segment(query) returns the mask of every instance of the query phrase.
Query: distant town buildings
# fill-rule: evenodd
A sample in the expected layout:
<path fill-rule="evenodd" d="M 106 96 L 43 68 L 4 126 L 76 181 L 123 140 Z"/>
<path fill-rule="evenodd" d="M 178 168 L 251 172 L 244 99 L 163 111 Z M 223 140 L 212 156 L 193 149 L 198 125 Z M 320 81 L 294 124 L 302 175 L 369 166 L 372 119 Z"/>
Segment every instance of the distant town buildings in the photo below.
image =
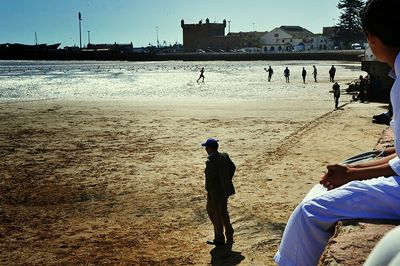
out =
<path fill-rule="evenodd" d="M 315 34 L 308 30 L 299 26 L 282 26 L 272 30 L 261 37 L 261 41 L 263 45 L 263 52 L 300 51 L 329 50 L 333 48 L 332 43 L 327 36 L 323 36 L 322 34 Z"/>
<path fill-rule="evenodd" d="M 281 26 L 276 28 L 269 32 L 242 32 L 225 34 L 226 20 L 223 20 L 223 23 L 210 23 L 209 19 L 206 19 L 206 24 L 201 21 L 197 24 L 185 24 L 184 20 L 181 21 L 181 26 L 183 30 L 183 47 L 185 52 L 220 51 L 236 51 L 240 50 L 249 51 L 257 51 L 266 53 L 273 52 L 304 51 L 311 51 L 330 50 L 334 49 L 333 37 L 335 32 L 335 27 L 325 27 L 323 34 L 315 34 L 308 30 L 299 26 Z"/>

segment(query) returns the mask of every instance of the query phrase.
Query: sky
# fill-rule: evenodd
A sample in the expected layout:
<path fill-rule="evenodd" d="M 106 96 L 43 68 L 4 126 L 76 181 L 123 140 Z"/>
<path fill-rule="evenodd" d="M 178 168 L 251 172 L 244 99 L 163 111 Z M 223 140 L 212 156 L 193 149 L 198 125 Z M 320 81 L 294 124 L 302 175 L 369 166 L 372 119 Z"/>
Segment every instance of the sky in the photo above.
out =
<path fill-rule="evenodd" d="M 87 45 L 90 31 L 91 43 L 128 43 L 132 42 L 135 47 L 139 47 L 157 44 L 157 30 L 160 43 L 166 42 L 167 44 L 182 43 L 182 29 L 180 24 L 182 19 L 188 24 L 193 24 L 208 18 L 213 22 L 231 21 L 230 26 L 231 32 L 248 31 L 269 31 L 282 25 L 296 25 L 301 26 L 315 33 L 321 33 L 324 26 L 331 26 L 338 22 L 340 11 L 337 7 L 338 0 L 252 0 L 248 1 L 218 0 L 205 0 L 199 1 L 185 0 L 43 0 L 0 0 L 0 43 L 14 43 L 35 44 L 35 32 L 37 33 L 38 43 L 61 43 L 61 47 L 79 45 L 79 33 L 78 12 L 82 13 L 82 46 Z"/>

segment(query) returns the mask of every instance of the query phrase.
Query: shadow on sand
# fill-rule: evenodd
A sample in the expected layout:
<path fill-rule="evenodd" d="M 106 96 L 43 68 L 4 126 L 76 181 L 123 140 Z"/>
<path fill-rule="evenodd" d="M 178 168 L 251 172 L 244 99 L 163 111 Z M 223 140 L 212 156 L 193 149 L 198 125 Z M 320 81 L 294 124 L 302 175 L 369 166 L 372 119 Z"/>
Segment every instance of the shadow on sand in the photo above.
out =
<path fill-rule="evenodd" d="M 240 252 L 232 251 L 232 243 L 228 244 L 226 244 L 221 246 L 217 246 L 210 251 L 211 257 L 211 265 L 216 266 L 224 265 L 225 266 L 236 265 L 240 263 L 241 261 L 245 259 L 245 258 Z"/>

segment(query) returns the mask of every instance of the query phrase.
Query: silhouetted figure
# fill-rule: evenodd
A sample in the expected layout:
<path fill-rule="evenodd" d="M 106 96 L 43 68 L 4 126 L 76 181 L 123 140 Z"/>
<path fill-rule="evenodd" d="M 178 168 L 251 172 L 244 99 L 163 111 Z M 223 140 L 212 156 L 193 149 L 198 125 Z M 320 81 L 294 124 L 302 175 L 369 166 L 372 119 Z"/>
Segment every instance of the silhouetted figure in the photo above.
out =
<path fill-rule="evenodd" d="M 273 74 L 273 70 L 271 66 L 270 65 L 268 69 L 264 68 L 264 69 L 268 74 L 268 82 L 270 82 Z"/>
<path fill-rule="evenodd" d="M 286 81 L 286 83 L 289 83 L 290 81 L 289 79 L 290 75 L 290 71 L 287 66 L 285 70 L 284 69 L 284 74 Z"/>
<path fill-rule="evenodd" d="M 313 69 L 313 74 L 312 72 L 314 79 L 314 81 L 317 82 L 317 69 L 314 64 Z"/>
<path fill-rule="evenodd" d="M 336 69 L 334 66 L 333 64 L 329 71 L 330 81 L 331 82 L 335 82 L 334 79 L 335 79 Z"/>
<path fill-rule="evenodd" d="M 197 81 L 197 84 L 202 77 L 202 81 L 203 83 L 205 78 L 204 73 L 204 67 L 202 67 L 202 69 L 200 71 L 200 75 Z"/>
<path fill-rule="evenodd" d="M 210 138 L 206 142 L 202 143 L 208 155 L 208 160 L 206 161 L 205 176 L 205 185 L 207 192 L 207 211 L 210 219 L 214 227 L 214 239 L 211 241 L 207 241 L 207 244 L 216 245 L 222 245 L 226 243 L 233 243 L 233 237 L 234 231 L 231 224 L 227 206 L 229 197 L 235 194 L 235 190 L 232 181 L 236 168 L 234 164 L 231 160 L 228 154 L 219 152 L 218 149 L 218 140 Z"/>
<path fill-rule="evenodd" d="M 304 67 L 303 68 L 302 72 L 303 84 L 305 84 L 306 77 L 307 73 Z"/>
<path fill-rule="evenodd" d="M 359 90 L 360 88 L 359 95 L 359 99 L 361 103 L 364 103 L 366 99 L 366 85 L 367 81 L 364 79 L 362 75 L 359 76 L 360 82 Z"/>
<path fill-rule="evenodd" d="M 337 109 L 339 105 L 340 91 L 340 86 L 336 81 L 333 86 L 332 86 L 334 98 L 335 105 L 335 109 Z"/>

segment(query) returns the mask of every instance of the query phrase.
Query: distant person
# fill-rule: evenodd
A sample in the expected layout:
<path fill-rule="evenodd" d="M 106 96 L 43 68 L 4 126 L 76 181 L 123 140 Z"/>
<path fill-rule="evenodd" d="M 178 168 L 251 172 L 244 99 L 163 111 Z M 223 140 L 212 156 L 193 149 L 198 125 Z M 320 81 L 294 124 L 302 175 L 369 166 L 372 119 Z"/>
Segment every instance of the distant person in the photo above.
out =
<path fill-rule="evenodd" d="M 360 75 L 359 78 L 360 82 L 359 89 L 359 99 L 361 103 L 364 103 L 366 99 L 366 92 L 367 80 L 362 77 L 364 76 Z"/>
<path fill-rule="evenodd" d="M 284 75 L 286 80 L 286 83 L 288 83 L 291 81 L 289 79 L 290 75 L 290 71 L 287 66 L 284 71 Z"/>
<path fill-rule="evenodd" d="M 204 67 L 202 67 L 202 69 L 200 71 L 200 75 L 197 81 L 197 84 L 201 78 L 203 83 L 205 78 L 204 74 L 204 70 L 205 72 Z"/>
<path fill-rule="evenodd" d="M 313 67 L 313 74 L 312 72 L 314 79 L 314 81 L 317 82 L 317 69 L 315 65 Z"/>
<path fill-rule="evenodd" d="M 359 77 L 359 92 L 357 96 L 352 99 L 356 101 L 360 100 L 361 103 L 364 103 L 366 99 L 366 89 L 368 81 L 366 79 L 365 80 L 361 74 Z"/>
<path fill-rule="evenodd" d="M 305 68 L 303 67 L 302 73 L 303 83 L 304 85 L 305 83 L 307 73 Z"/>
<path fill-rule="evenodd" d="M 339 105 L 340 91 L 340 86 L 336 81 L 333 86 L 332 86 L 334 98 L 335 105 L 335 109 L 337 109 Z"/>
<path fill-rule="evenodd" d="M 270 65 L 268 69 L 264 68 L 264 69 L 268 74 L 268 82 L 270 82 L 273 74 L 273 70 L 271 66 Z"/>
<path fill-rule="evenodd" d="M 330 81 L 330 82 L 334 82 L 335 79 L 336 69 L 333 64 L 329 71 Z"/>
<path fill-rule="evenodd" d="M 235 191 L 232 181 L 236 168 L 234 164 L 231 160 L 228 154 L 218 152 L 218 140 L 210 138 L 206 142 L 202 143 L 208 155 L 208 160 L 206 161 L 205 176 L 205 186 L 207 193 L 207 211 L 210 219 L 214 227 L 214 240 L 210 241 L 207 241 L 207 244 L 214 245 L 221 245 L 225 244 L 225 238 L 226 236 L 226 243 L 233 243 L 233 235 L 234 231 L 230 221 L 230 219 L 227 207 L 229 196 L 234 195 Z M 225 236 L 224 234 L 224 228 L 225 230 Z"/>

